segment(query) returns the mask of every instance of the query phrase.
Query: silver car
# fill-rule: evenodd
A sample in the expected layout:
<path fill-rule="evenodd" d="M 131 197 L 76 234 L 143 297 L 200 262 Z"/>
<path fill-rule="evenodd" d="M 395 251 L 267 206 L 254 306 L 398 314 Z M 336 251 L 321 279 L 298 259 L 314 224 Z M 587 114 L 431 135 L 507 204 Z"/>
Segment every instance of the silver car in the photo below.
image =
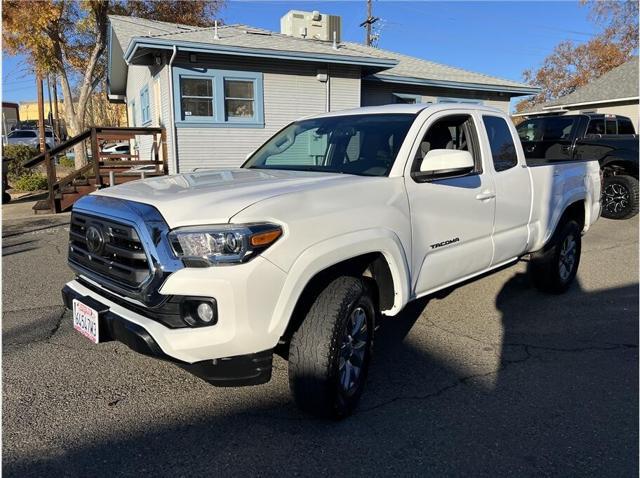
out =
<path fill-rule="evenodd" d="M 38 131 L 23 129 L 21 130 L 15 130 L 9 133 L 7 137 L 7 144 L 11 145 L 20 144 L 39 148 L 39 136 Z M 48 148 L 54 148 L 54 133 L 50 130 L 45 130 L 45 141 Z"/>

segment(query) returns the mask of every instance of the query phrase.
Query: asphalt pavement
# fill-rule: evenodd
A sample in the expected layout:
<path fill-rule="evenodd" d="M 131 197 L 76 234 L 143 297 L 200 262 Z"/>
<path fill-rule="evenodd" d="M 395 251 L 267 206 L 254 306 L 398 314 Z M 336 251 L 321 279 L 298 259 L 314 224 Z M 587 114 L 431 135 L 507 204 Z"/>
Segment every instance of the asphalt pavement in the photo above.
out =
<path fill-rule="evenodd" d="M 215 388 L 172 365 L 136 354 L 117 342 L 94 345 L 73 330 L 70 315 L 63 307 L 59 289 L 74 276 L 66 266 L 67 215 L 3 222 L 2 399 L 3 475 L 8 476 L 313 476 L 585 476 L 638 477 L 638 218 L 626 221 L 600 220 L 585 237 L 577 283 L 563 296 L 543 295 L 529 286 L 525 262 L 411 305 L 398 318 L 386 320 L 378 331 L 374 360 L 363 399 L 355 415 L 341 422 L 320 421 L 298 411 L 289 398 L 286 361 L 276 357 L 273 380 L 265 385 L 242 388 Z"/>

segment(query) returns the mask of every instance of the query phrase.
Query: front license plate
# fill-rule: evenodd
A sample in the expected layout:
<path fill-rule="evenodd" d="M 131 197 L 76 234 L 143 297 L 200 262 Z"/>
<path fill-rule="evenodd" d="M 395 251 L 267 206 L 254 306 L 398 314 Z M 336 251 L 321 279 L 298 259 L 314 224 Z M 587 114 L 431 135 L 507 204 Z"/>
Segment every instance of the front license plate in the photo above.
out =
<path fill-rule="evenodd" d="M 73 321 L 74 329 L 93 342 L 97 344 L 99 341 L 99 316 L 98 311 L 95 310 L 76 299 L 73 299 Z"/>

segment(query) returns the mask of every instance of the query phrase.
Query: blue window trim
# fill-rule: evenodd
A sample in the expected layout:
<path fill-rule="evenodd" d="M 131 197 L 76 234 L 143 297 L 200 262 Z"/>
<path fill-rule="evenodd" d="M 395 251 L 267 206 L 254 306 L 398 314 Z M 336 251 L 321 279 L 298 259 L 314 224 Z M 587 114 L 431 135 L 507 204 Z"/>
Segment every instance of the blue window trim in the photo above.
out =
<path fill-rule="evenodd" d="M 264 128 L 263 74 L 259 72 L 235 71 L 210 69 L 199 67 L 173 67 L 173 79 L 174 87 L 173 96 L 176 115 L 176 127 L 218 127 L 227 128 L 231 127 Z M 213 109 L 214 113 L 212 117 L 192 116 L 184 116 L 181 105 L 180 82 L 182 78 L 203 78 L 210 79 L 213 83 Z M 249 80 L 253 82 L 254 88 L 254 116 L 248 119 L 236 118 L 228 118 L 225 109 L 224 80 Z"/>
<path fill-rule="evenodd" d="M 141 117 L 142 125 L 145 126 L 151 123 L 150 99 L 149 96 L 149 88 L 148 84 L 141 89 L 140 94 L 140 101 Z"/>
<path fill-rule="evenodd" d="M 437 103 L 460 103 L 473 104 L 482 105 L 484 104 L 482 100 L 469 99 L 465 98 L 444 97 L 440 97 L 437 99 Z"/>
<path fill-rule="evenodd" d="M 416 104 L 418 104 L 422 103 L 422 96 L 418 94 L 400 93 L 394 92 L 391 94 L 395 97 L 403 99 L 412 99 L 414 100 Z"/>

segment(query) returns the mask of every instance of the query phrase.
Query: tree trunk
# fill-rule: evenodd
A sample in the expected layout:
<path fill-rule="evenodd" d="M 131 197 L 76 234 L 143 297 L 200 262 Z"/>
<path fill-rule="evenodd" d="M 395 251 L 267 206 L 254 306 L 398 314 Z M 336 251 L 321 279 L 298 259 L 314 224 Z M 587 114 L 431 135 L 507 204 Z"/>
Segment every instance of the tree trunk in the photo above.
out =
<path fill-rule="evenodd" d="M 73 98 L 68 78 L 65 71 L 60 71 L 61 83 L 64 96 L 64 114 L 69 136 L 74 137 L 82 132 L 82 128 L 78 120 L 78 115 L 74 107 L 72 98 Z M 75 169 L 78 170 L 87 164 L 87 160 L 85 150 L 84 143 L 79 143 L 74 147 L 75 159 L 74 157 Z"/>
<path fill-rule="evenodd" d="M 58 36 L 52 34 L 54 41 L 54 53 L 58 61 L 65 102 L 64 104 L 65 116 L 71 136 L 75 136 L 83 132 L 85 128 L 85 115 L 89 98 L 92 92 L 94 79 L 99 59 L 106 46 L 107 16 L 109 2 L 97 0 L 89 2 L 96 24 L 96 41 L 88 60 L 79 91 L 77 105 L 73 106 L 73 97 L 68 77 L 65 70 L 64 52 Z M 74 148 L 75 154 L 75 168 L 79 169 L 87 164 L 86 151 L 82 142 Z"/>

